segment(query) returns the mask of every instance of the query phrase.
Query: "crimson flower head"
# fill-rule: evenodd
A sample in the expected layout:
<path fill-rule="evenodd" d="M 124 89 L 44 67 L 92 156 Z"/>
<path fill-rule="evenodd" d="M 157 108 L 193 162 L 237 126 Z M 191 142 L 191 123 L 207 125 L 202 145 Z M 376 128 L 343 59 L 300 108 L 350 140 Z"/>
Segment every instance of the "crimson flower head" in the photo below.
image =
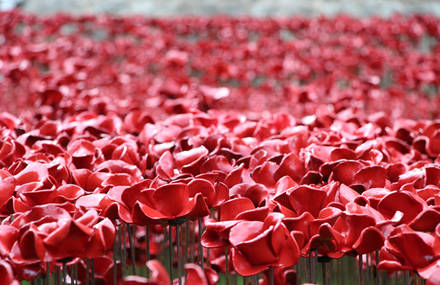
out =
<path fill-rule="evenodd" d="M 264 221 L 241 221 L 232 227 L 229 234 L 229 241 L 232 246 L 232 259 L 235 270 L 240 274 L 244 276 L 250 276 L 262 272 L 270 266 L 278 267 L 281 266 L 292 266 L 298 262 L 300 255 L 300 251 L 295 239 L 290 234 L 286 227 L 282 222 L 283 215 L 279 213 L 273 213 L 268 215 Z"/>
<path fill-rule="evenodd" d="M 172 183 L 160 186 L 155 189 L 150 189 L 152 188 L 137 191 L 137 200 L 134 204 L 132 212 L 133 220 L 136 224 L 142 225 L 158 223 L 187 218 L 191 219 L 205 216 L 209 213 L 209 209 L 201 193 L 197 193 L 194 197 L 191 197 L 190 188 L 185 183 Z"/>

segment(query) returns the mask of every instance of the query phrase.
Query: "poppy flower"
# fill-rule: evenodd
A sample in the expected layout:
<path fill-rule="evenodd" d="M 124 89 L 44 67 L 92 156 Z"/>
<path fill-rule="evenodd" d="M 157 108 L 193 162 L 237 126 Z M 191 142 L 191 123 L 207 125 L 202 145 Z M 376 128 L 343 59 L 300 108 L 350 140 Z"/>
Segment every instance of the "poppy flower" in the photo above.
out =
<path fill-rule="evenodd" d="M 303 252 L 308 252 L 311 250 L 317 249 L 319 254 L 326 256 L 338 257 L 341 256 L 340 249 L 343 243 L 343 236 L 338 232 L 331 227 L 329 223 L 324 223 L 319 226 L 318 233 L 312 236 L 308 241 L 308 243 L 303 250 Z"/>
<path fill-rule="evenodd" d="M 169 276 L 166 270 L 161 263 L 157 260 L 149 260 L 146 264 L 147 268 L 151 271 L 151 280 L 144 277 L 132 275 L 125 276 L 122 284 L 127 285 L 169 285 L 171 281 Z"/>
<path fill-rule="evenodd" d="M 320 211 L 327 196 L 327 194 L 325 191 L 315 187 L 303 185 L 299 185 L 299 186 L 292 188 L 278 196 L 274 200 L 287 209 L 289 212 L 283 211 L 287 216 L 292 213 L 295 215 L 300 215 L 305 212 L 309 212 L 312 216 L 317 217 Z"/>
<path fill-rule="evenodd" d="M 256 184 L 252 185 L 245 183 L 241 183 L 233 186 L 229 191 L 229 193 L 233 196 L 239 196 L 249 198 L 253 203 L 256 207 L 261 206 L 266 199 L 268 195 L 268 191 L 264 186 L 260 184 Z"/>
<path fill-rule="evenodd" d="M 185 172 L 186 170 L 191 171 L 189 170 L 195 167 L 196 167 L 198 163 L 201 163 L 208 153 L 208 150 L 203 146 L 199 146 L 201 147 L 194 148 L 190 150 L 180 152 L 175 154 L 174 156 L 175 162 L 178 168 Z"/>
<path fill-rule="evenodd" d="M 206 197 L 206 203 L 209 208 L 213 208 L 217 207 L 222 203 L 229 199 L 229 193 L 228 189 L 224 184 L 220 182 L 214 185 L 209 181 L 201 178 L 197 178 L 190 181 L 187 185 L 190 195 L 190 196 L 194 197 L 200 192 L 205 199 Z"/>
<path fill-rule="evenodd" d="M 240 274 L 244 276 L 249 276 L 261 272 L 271 266 L 290 266 L 298 262 L 300 252 L 296 241 L 292 238 L 282 222 L 282 215 L 273 213 L 268 216 L 263 222 L 257 221 L 242 221 L 232 227 L 229 233 L 229 241 L 232 246 L 232 258 L 235 270 Z"/>
<path fill-rule="evenodd" d="M 4 257 L 9 256 L 11 249 L 13 245 L 16 241 L 18 237 L 18 232 L 17 228 L 14 227 L 9 225 L 0 225 L 1 232 L 0 233 L 0 237 L 1 241 L 0 246 L 0 255 Z"/>
<path fill-rule="evenodd" d="M 64 209 L 56 205 L 42 208 L 35 208 L 28 212 L 24 213 L 15 220 L 12 225 L 18 227 L 17 240 L 11 248 L 11 255 L 13 260 L 18 263 L 32 263 L 36 260 L 45 261 L 54 261 L 77 256 L 84 256 L 85 254 L 91 257 L 101 256 L 103 252 L 109 251 L 112 247 L 115 231 L 113 224 L 108 220 L 103 220 L 98 223 L 99 218 L 95 211 L 89 212 L 75 219 Z M 35 221 L 28 223 L 30 219 Z M 90 250 L 84 252 L 84 248 Z"/>
<path fill-rule="evenodd" d="M 173 183 L 171 184 L 166 184 L 155 189 L 147 189 L 140 192 L 139 195 L 138 201 L 134 204 L 132 212 L 133 220 L 136 224 L 143 225 L 153 223 L 165 222 L 175 220 L 182 218 L 194 218 L 203 216 L 209 214 L 209 209 L 201 193 L 197 193 L 194 197 L 190 197 L 189 187 L 185 184 L 181 183 Z"/>
<path fill-rule="evenodd" d="M 156 283 L 160 285 L 164 284 L 170 284 L 170 278 L 167 272 L 161 263 L 157 260 L 151 260 L 147 262 L 147 266 L 151 272 L 151 280 Z"/>
<path fill-rule="evenodd" d="M 72 155 L 73 162 L 78 169 L 83 168 L 90 169 L 92 166 L 95 160 L 99 154 L 99 150 L 89 141 L 85 140 L 77 140 L 70 143 L 67 151 Z"/>
<path fill-rule="evenodd" d="M 390 236 L 388 239 L 392 247 L 397 250 L 396 254 L 404 260 L 404 265 L 408 265 L 412 268 L 417 269 L 425 267 L 437 259 L 436 255 L 433 249 L 433 244 L 434 238 L 429 234 L 421 232 L 403 232 Z"/>
<path fill-rule="evenodd" d="M 13 194 L 15 190 L 15 180 L 7 171 L 3 170 L 0 173 L 1 182 L 0 185 L 0 207 L 2 207 L 7 203 L 9 199 L 11 199 Z"/>
<path fill-rule="evenodd" d="M 288 285 L 292 285 L 297 283 L 297 275 L 296 271 L 290 268 L 286 267 L 278 267 L 273 269 L 273 280 L 274 284 L 279 285 L 284 284 Z M 265 285 L 270 284 L 268 271 L 265 271 L 264 278 L 260 284 L 261 284 Z M 307 283 L 302 283 L 305 284 Z"/>
<path fill-rule="evenodd" d="M 342 235 L 342 240 L 341 251 L 345 252 L 353 250 L 355 243 L 359 249 L 368 240 L 363 240 L 371 236 L 366 235 L 362 235 L 364 230 L 369 227 L 375 226 L 376 222 L 374 218 L 365 214 L 342 213 L 336 221 L 333 227 L 333 229 Z M 372 239 L 376 240 L 376 234 Z M 364 234 L 369 234 L 369 232 L 365 232 Z"/>
<path fill-rule="evenodd" d="M 153 274 L 151 279 L 135 276 L 120 277 L 124 255 L 112 253 L 115 236 L 120 237 L 121 249 L 133 249 L 138 261 L 147 256 L 143 246 L 151 245 L 150 252 L 156 258 L 162 255 L 163 226 L 185 222 L 182 232 L 172 231 L 171 241 L 184 231 L 192 241 L 194 235 L 201 234 L 200 244 L 210 250 L 197 250 L 213 266 L 203 269 L 194 264 L 187 264 L 188 283 L 213 284 L 218 280 L 217 272 L 225 272 L 228 260 L 230 273 L 248 275 L 264 272 L 263 284 L 267 284 L 272 274 L 275 284 L 296 283 L 293 265 L 312 250 L 323 256 L 338 258 L 344 255 L 380 253 L 377 268 L 390 271 L 416 271 L 430 283 L 438 283 L 440 180 L 440 123 L 433 119 L 439 116 L 439 96 L 433 96 L 439 82 L 437 49 L 425 44 L 438 38 L 439 19 L 429 15 L 395 16 L 389 19 L 370 18 L 366 21 L 347 16 L 313 19 L 298 17 L 265 20 L 243 17 L 145 19 L 141 17 L 83 16 L 59 15 L 42 18 L 16 11 L 3 12 L 0 21 L 1 40 L 0 53 L 0 104 L 6 112 L 0 113 L 0 213 L 3 218 L 0 228 L 0 277 L 5 284 L 26 280 L 33 282 L 67 259 L 69 279 L 74 276 L 69 266 L 77 266 L 80 282 L 86 282 L 86 258 L 93 260 L 96 283 L 112 284 L 114 272 L 121 284 L 168 284 L 175 282 L 157 260 L 148 260 L 147 266 Z M 118 235 L 115 226 L 121 221 L 145 226 L 127 234 L 124 225 Z M 171 250 L 194 249 L 186 234 L 180 249 L 174 241 L 169 243 Z M 202 225 L 194 226 L 193 219 L 199 219 Z M 225 246 L 231 251 L 225 257 Z"/>
<path fill-rule="evenodd" d="M 340 182 L 344 184 L 349 186 L 353 184 L 353 180 L 356 173 L 362 169 L 363 167 L 361 163 L 357 161 L 343 161 L 339 163 L 333 168 L 333 169 L 331 177 L 332 179 Z"/>
<path fill-rule="evenodd" d="M 370 226 L 362 230 L 362 231 L 359 238 L 353 246 L 353 247 L 359 255 L 360 254 L 365 254 L 373 252 L 379 249 L 383 246 L 385 238 L 384 237 L 382 232 L 375 227 Z"/>
<path fill-rule="evenodd" d="M 217 273 L 211 268 L 206 266 L 203 270 L 199 265 L 196 264 L 188 263 L 184 266 L 187 273 L 187 276 L 185 281 L 184 284 L 193 284 L 208 285 L 212 285 L 217 284 L 218 280 L 219 282 L 219 277 Z M 177 280 L 174 280 L 174 283 L 178 283 Z"/>
<path fill-rule="evenodd" d="M 9 263 L 3 260 L 0 260 L 0 280 L 1 284 L 7 284 L 16 285 L 20 284 L 15 278 L 13 269 Z"/>
<path fill-rule="evenodd" d="M 379 212 L 380 212 L 387 218 L 391 218 L 399 209 L 403 214 L 402 223 L 409 223 L 423 210 L 424 206 L 424 201 L 419 198 L 411 193 L 401 191 L 403 192 L 392 192 L 382 198 L 377 206 Z"/>
<path fill-rule="evenodd" d="M 354 176 L 354 179 L 353 184 L 361 185 L 365 188 L 363 189 L 377 188 L 384 187 L 386 183 L 386 171 L 383 167 L 377 166 L 373 166 L 371 167 L 367 167 L 363 168 L 357 172 Z"/>
<path fill-rule="evenodd" d="M 229 245 L 229 233 L 232 227 L 242 220 L 259 221 L 264 221 L 269 212 L 269 208 L 256 208 L 248 198 L 237 198 L 229 200 L 222 204 L 219 209 L 220 213 L 220 217 L 219 221 L 208 220 L 205 224 L 206 228 L 202 236 L 201 242 L 204 247 L 213 248 L 227 246 Z"/>
<path fill-rule="evenodd" d="M 440 283 L 439 271 L 440 269 L 439 260 L 436 260 L 436 261 L 432 263 L 425 267 L 418 270 L 418 274 L 425 280 L 427 281 L 427 284 L 436 284 Z"/>

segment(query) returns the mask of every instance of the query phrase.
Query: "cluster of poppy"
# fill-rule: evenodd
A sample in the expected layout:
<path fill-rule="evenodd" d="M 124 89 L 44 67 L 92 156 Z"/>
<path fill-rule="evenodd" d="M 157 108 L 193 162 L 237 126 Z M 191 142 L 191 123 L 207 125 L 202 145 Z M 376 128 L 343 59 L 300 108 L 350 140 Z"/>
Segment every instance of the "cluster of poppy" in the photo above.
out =
<path fill-rule="evenodd" d="M 440 103 L 440 19 L 427 15 L 404 17 L 355 19 L 345 16 L 309 19 L 300 17 L 280 19 L 232 18 L 221 17 L 205 18 L 149 19 L 140 17 L 88 16 L 75 17 L 64 15 L 38 17 L 15 11 L 0 13 L 0 104 L 6 112 L 0 113 L 0 284 L 16 284 L 23 279 L 39 284 L 59 283 L 72 284 L 199 284 L 234 283 L 238 277 L 245 284 L 295 284 L 305 281 L 316 284 L 317 262 L 321 262 L 322 283 L 328 284 L 330 268 L 348 256 L 359 264 L 359 283 L 369 283 L 373 277 L 380 283 L 391 277 L 440 285 L 440 124 L 437 120 Z"/>

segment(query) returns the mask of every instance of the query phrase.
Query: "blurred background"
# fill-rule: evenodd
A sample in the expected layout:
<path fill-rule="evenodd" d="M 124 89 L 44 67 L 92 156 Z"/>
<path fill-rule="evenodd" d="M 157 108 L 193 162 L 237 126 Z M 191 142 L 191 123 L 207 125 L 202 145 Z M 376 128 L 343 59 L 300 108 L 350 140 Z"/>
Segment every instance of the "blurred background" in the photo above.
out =
<path fill-rule="evenodd" d="M 200 15 L 222 14 L 233 15 L 276 16 L 283 16 L 299 14 L 311 16 L 323 14 L 330 15 L 341 13 L 346 13 L 361 17 L 370 15 L 389 16 L 395 13 L 407 14 L 412 13 L 431 13 L 440 16 L 440 0 L 434 0 L 167 0 L 163 1 L 155 0 L 0 0 L 0 9 L 7 10 L 17 5 L 21 5 L 25 11 L 40 14 L 50 14 L 58 12 L 67 12 L 77 14 L 91 13 L 140 14 L 154 16 L 173 16 L 185 14 Z"/>

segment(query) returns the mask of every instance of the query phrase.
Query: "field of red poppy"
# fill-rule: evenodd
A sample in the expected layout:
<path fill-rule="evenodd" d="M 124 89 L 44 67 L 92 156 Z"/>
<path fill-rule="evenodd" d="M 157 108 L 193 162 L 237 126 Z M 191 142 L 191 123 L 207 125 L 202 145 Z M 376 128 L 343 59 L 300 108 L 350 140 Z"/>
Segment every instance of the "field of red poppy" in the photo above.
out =
<path fill-rule="evenodd" d="M 43 17 L 13 11 L 0 13 L 0 284 L 105 284 L 124 285 L 303 284 L 440 284 L 440 119 L 440 19 L 429 15 L 357 18 L 346 16 L 307 18 L 196 17 L 172 18 L 119 17 L 106 15 L 72 16 L 61 14 Z"/>

